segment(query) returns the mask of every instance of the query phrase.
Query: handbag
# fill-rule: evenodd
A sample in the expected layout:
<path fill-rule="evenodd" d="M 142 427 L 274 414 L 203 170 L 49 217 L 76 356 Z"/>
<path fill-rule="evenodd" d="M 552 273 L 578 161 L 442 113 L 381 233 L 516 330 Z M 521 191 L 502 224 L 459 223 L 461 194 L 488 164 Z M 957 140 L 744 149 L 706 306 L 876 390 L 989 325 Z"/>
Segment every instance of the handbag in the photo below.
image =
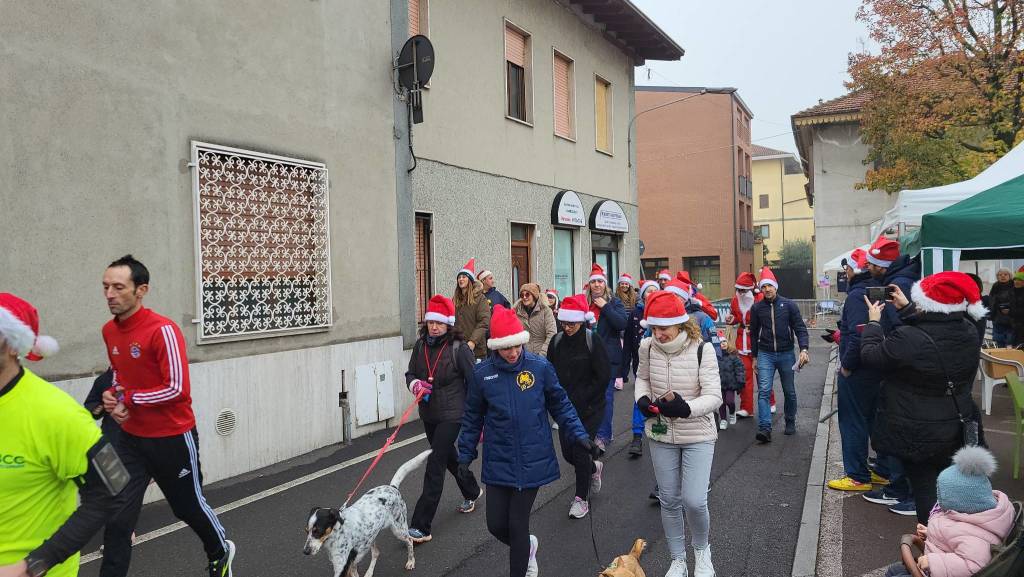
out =
<path fill-rule="evenodd" d="M 962 444 L 966 447 L 978 446 L 979 442 L 979 424 L 976 419 L 964 417 L 954 393 L 955 389 L 955 384 L 950 377 L 943 356 L 942 351 L 929 334 L 919 327 L 914 327 L 931 343 L 938 353 L 938 359 L 946 378 L 946 395 L 950 397 L 954 405 L 958 419 L 961 424 Z"/>

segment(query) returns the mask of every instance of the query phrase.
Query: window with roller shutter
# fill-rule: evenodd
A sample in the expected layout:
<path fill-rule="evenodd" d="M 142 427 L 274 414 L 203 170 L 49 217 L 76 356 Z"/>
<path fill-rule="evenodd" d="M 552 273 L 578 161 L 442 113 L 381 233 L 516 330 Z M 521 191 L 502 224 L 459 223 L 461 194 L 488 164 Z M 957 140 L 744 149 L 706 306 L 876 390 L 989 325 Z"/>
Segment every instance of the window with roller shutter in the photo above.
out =
<path fill-rule="evenodd" d="M 553 80 L 554 102 L 554 131 L 556 135 L 571 140 L 575 140 L 574 97 L 574 86 L 573 61 L 566 56 L 555 51 L 553 55 Z"/>
<path fill-rule="evenodd" d="M 531 99 L 527 97 L 530 84 L 530 38 L 528 33 L 506 21 L 505 32 L 506 102 L 506 116 L 513 119 L 528 123 L 532 121 L 530 107 Z"/>

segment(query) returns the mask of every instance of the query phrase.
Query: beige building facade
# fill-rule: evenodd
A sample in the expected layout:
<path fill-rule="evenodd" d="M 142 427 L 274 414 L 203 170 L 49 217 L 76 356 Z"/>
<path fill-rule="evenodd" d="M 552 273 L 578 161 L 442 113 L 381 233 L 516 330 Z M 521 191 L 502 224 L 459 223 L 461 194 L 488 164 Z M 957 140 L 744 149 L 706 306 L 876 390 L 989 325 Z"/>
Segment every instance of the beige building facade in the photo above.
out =
<path fill-rule="evenodd" d="M 754 145 L 752 159 L 753 205 L 753 220 L 755 239 L 761 248 L 761 259 L 777 263 L 782 245 L 787 241 L 804 240 L 814 244 L 814 209 L 811 205 L 806 190 L 807 180 L 799 160 L 795 154 Z"/>

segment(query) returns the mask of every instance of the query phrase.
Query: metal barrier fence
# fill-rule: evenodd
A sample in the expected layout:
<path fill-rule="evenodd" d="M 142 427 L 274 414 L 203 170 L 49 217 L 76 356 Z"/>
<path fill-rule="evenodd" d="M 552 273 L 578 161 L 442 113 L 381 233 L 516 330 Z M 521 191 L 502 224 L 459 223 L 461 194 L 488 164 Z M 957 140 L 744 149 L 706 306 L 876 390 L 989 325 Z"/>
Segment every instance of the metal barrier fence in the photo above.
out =
<path fill-rule="evenodd" d="M 842 303 L 832 299 L 821 300 L 815 299 L 790 299 L 797 305 L 802 317 L 808 325 L 818 327 L 827 328 L 834 328 L 834 322 L 837 321 L 842 312 Z M 719 314 L 717 324 L 724 325 L 725 319 L 731 312 L 730 307 L 731 299 L 721 299 L 711 302 Z"/>

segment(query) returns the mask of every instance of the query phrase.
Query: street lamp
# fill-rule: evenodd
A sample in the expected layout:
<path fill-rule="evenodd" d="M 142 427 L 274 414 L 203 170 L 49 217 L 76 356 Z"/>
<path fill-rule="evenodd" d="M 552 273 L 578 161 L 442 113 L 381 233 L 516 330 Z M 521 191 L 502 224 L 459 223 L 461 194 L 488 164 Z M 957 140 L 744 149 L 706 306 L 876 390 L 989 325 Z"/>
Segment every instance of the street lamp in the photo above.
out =
<path fill-rule="evenodd" d="M 631 134 L 633 126 L 638 117 L 646 113 L 678 103 L 706 94 L 732 94 L 738 90 L 734 87 L 706 87 L 701 89 L 697 92 L 687 96 L 658 105 L 640 112 L 633 116 L 627 128 L 627 156 L 628 166 L 632 168 L 631 147 L 632 138 Z"/>

